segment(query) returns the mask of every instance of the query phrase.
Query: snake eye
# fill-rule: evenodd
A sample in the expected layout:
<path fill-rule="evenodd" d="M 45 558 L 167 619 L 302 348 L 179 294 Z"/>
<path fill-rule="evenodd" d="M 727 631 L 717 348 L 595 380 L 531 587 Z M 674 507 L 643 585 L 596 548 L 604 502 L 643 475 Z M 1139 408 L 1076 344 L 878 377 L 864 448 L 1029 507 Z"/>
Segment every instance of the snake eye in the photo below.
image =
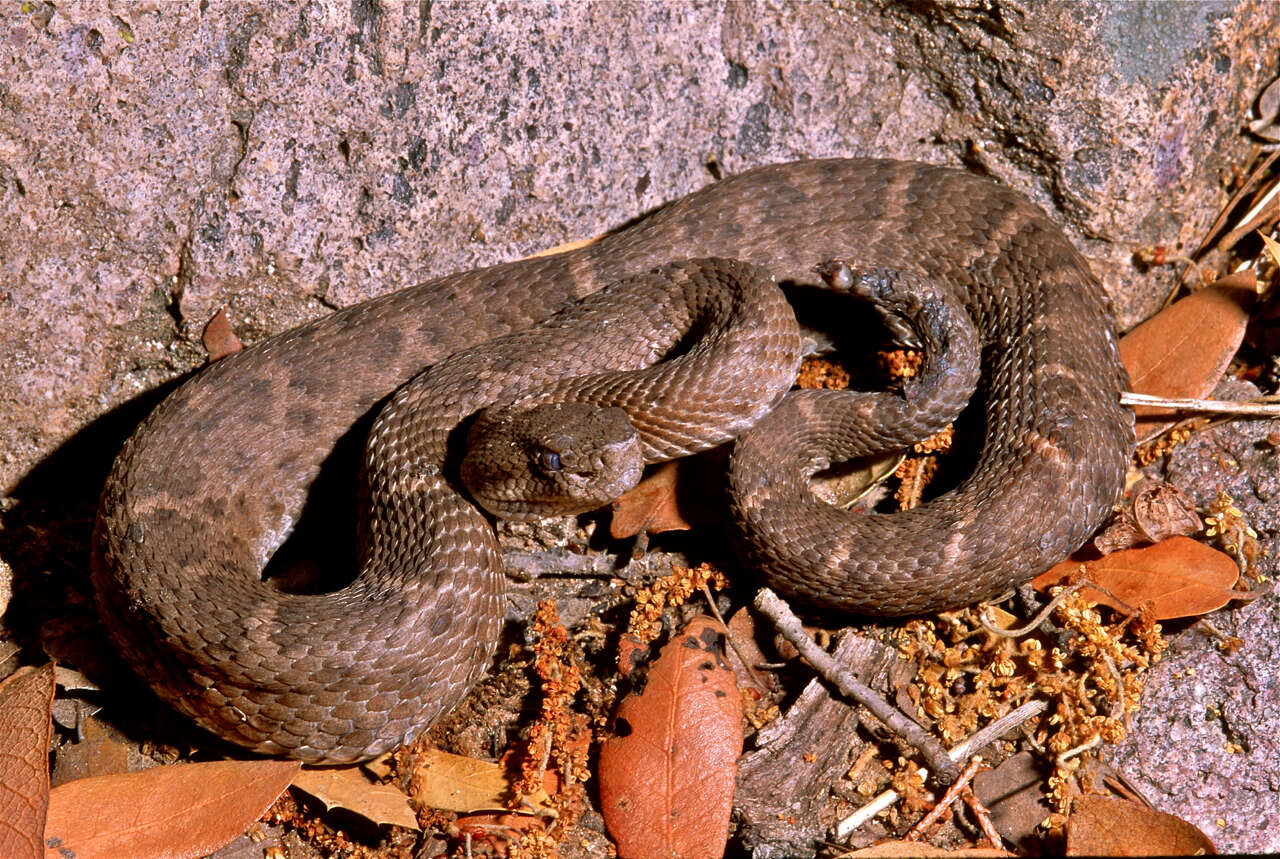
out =
<path fill-rule="evenodd" d="M 543 470 L 547 472 L 559 472 L 562 468 L 560 457 L 558 453 L 551 451 L 543 450 L 540 455 L 540 464 Z"/>

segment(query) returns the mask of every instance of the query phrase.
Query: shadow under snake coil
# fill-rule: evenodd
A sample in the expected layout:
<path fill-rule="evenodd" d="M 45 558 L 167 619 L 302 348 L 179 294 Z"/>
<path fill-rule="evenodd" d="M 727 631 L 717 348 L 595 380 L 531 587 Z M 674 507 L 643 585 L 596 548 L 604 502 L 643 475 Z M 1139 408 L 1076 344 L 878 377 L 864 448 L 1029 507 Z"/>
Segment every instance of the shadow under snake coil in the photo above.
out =
<path fill-rule="evenodd" d="M 366 759 L 410 740 L 463 698 L 489 664 L 502 616 L 504 582 L 493 530 L 439 461 L 453 427 L 477 409 L 512 395 L 512 375 L 551 381 L 564 373 L 597 373 L 626 348 L 604 332 L 634 334 L 648 322 L 617 323 L 609 301 L 553 319 L 549 332 L 516 335 L 503 353 L 441 364 L 462 392 L 445 394 L 416 380 L 393 398 L 371 431 L 365 469 L 390 481 L 388 490 L 366 490 L 371 506 L 359 524 L 360 565 L 351 584 L 328 594 L 289 594 L 262 580 L 263 567 L 291 530 L 327 455 L 349 428 L 420 372 L 469 347 L 532 326 L 573 302 L 632 275 L 631 287 L 687 297 L 696 282 L 749 280 L 762 269 L 780 283 L 821 286 L 814 265 L 839 258 L 853 271 L 827 285 L 880 297 L 923 334 L 956 306 L 977 342 L 957 334 L 928 369 L 938 389 L 864 395 L 797 391 L 745 434 L 733 457 L 730 480 L 746 553 L 768 583 L 814 607 L 897 616 L 966 605 L 1027 580 L 1083 543 L 1117 500 L 1132 442 L 1132 416 L 1117 400 L 1125 382 L 1104 294 L 1082 258 L 1045 214 L 1018 194 L 963 171 L 881 160 L 813 160 L 754 169 L 694 193 L 620 232 L 579 250 L 452 275 L 355 305 L 211 364 L 168 397 L 125 444 L 104 491 L 94 541 L 93 580 L 103 622 L 128 663 L 167 701 L 209 730 L 258 752 L 332 762 Z M 640 428 L 645 461 L 721 442 L 756 421 L 790 383 L 797 347 L 793 321 L 757 323 L 748 346 L 729 346 L 708 385 L 673 381 L 662 364 L 637 370 L 671 352 L 693 355 L 680 332 L 628 352 L 623 370 L 655 374 L 692 401 L 647 418 L 640 400 L 621 406 Z M 907 513 L 853 517 L 814 501 L 804 489 L 804 476 L 866 444 L 901 446 L 953 418 L 955 390 L 973 385 L 977 371 L 982 442 L 974 473 L 950 491 Z M 631 481 L 639 467 L 613 412 L 605 408 L 600 432 L 613 434 L 596 453 L 578 457 L 571 438 L 536 446 L 534 471 L 572 479 L 615 459 Z M 682 423 L 701 415 L 708 387 L 729 391 L 729 424 L 702 436 Z M 642 297 L 635 312 L 656 325 L 710 325 Z M 642 273 L 694 256 L 725 258 L 665 267 L 662 286 Z M 568 340 L 575 316 L 588 326 L 585 340 Z"/>

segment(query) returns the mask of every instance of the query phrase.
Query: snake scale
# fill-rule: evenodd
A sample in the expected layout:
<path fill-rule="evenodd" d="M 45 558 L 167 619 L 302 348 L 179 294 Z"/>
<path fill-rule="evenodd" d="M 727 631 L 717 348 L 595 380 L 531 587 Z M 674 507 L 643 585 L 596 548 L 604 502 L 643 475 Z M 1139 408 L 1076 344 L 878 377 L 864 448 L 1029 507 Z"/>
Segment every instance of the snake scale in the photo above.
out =
<path fill-rule="evenodd" d="M 962 171 L 894 161 L 831 159 L 759 167 L 703 189 L 596 243 L 574 251 L 451 275 L 338 311 L 218 361 L 172 392 L 126 443 L 107 482 L 95 531 L 93 574 L 97 603 L 113 643 L 159 695 L 207 729 L 258 752 L 331 762 L 365 759 L 409 740 L 464 697 L 492 657 L 504 602 L 501 564 L 490 525 L 438 464 L 415 459 L 407 444 L 414 433 L 451 452 L 453 423 L 511 393 L 489 389 L 488 379 L 524 374 L 555 386 L 561 374 L 594 373 L 627 348 L 604 331 L 640 335 L 657 301 L 638 301 L 641 322 L 614 323 L 608 303 L 563 313 L 587 326 L 587 340 L 561 349 L 557 316 L 550 335 L 517 333 L 619 280 L 662 269 L 683 295 L 691 283 L 751 275 L 755 265 L 782 284 L 822 286 L 814 265 L 839 258 L 849 267 L 825 287 L 880 298 L 933 349 L 918 385 L 835 403 L 834 392 L 791 393 L 738 441 L 729 471 L 744 553 L 768 581 L 803 602 L 839 611 L 899 615 L 964 605 L 1026 580 L 1079 545 L 1107 513 L 1119 493 L 1132 440 L 1132 415 L 1118 404 L 1124 381 L 1104 294 L 1082 258 L 1042 211 L 1014 192 Z M 323 595 L 286 593 L 262 577 L 263 568 L 294 526 L 334 446 L 399 389 L 370 432 L 366 470 L 384 470 L 393 488 L 391 499 L 374 495 L 358 539 L 379 544 L 396 575 L 360 576 Z M 856 517 L 812 500 L 803 477 L 872 445 L 900 446 L 954 416 L 957 393 L 976 382 L 980 449 L 974 472 L 954 489 L 908 513 Z M 727 353 L 709 387 L 743 394 L 731 427 L 689 444 L 707 387 L 677 384 L 693 401 L 651 421 L 669 440 L 645 444 L 645 461 L 716 443 L 743 429 L 777 401 L 795 365 L 793 336 L 767 326 L 742 350 Z M 623 361 L 635 372 L 659 358 L 695 351 L 679 332 Z M 405 382 L 447 364 L 462 393 L 441 398 Z M 599 432 L 619 435 L 586 460 L 626 460 L 628 439 L 605 405 Z M 578 473 L 573 441 L 538 453 L 543 471 Z M 973 342 L 933 331 L 949 306 L 966 318 Z M 486 356 L 488 342 L 506 334 L 514 351 Z M 594 433 L 596 416 L 569 418 Z M 405 418 L 411 404 L 427 416 Z M 782 372 L 756 365 L 779 360 Z"/>

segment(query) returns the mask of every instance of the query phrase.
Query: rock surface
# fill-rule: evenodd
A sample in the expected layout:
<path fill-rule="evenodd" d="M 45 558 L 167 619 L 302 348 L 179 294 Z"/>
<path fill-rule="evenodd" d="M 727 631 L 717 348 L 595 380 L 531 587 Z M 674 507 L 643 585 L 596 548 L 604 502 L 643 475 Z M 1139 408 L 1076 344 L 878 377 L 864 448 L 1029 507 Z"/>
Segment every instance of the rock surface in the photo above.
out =
<path fill-rule="evenodd" d="M 1223 491 L 1258 535 L 1263 555 L 1256 570 L 1272 579 L 1268 584 L 1245 578 L 1261 595 L 1252 602 L 1235 604 L 1206 618 L 1224 638 L 1215 638 L 1205 628 L 1188 624 L 1165 624 L 1180 630 L 1162 660 L 1151 671 L 1128 738 L 1105 754 L 1115 767 L 1131 779 L 1158 808 L 1180 816 L 1199 827 L 1221 851 L 1261 854 L 1280 853 L 1280 650 L 1280 596 L 1273 590 L 1280 544 L 1280 452 L 1273 440 L 1280 436 L 1280 420 L 1231 423 L 1196 434 L 1170 456 L 1162 476 L 1190 496 L 1202 511 Z M 1251 399 L 1260 393 L 1251 384 L 1233 381 L 1221 385 L 1214 395 L 1218 399 Z"/>
<path fill-rule="evenodd" d="M 1127 265 L 1134 246 L 1155 243 L 1185 249 L 1223 202 L 1218 180 L 1247 142 L 1238 134 L 1263 77 L 1278 7 L 1264 2 L 1177 4 L 1068 4 L 1028 7 L 1013 3 L 807 5 L 774 11 L 743 4 L 517 5 L 386 4 L 357 0 L 348 7 L 315 3 L 178 5 L 105 3 L 9 5 L 0 24 L 4 76 L 0 88 L 0 198 L 3 202 L 0 399 L 9 405 L 0 434 L 0 486 L 10 487 L 34 464 L 99 413 L 201 362 L 194 334 L 225 303 L 246 340 L 434 274 L 506 259 L 600 232 L 712 180 L 713 172 L 803 156 L 884 155 L 973 165 L 1020 187 L 1060 216 L 1097 264 L 1127 326 L 1152 309 L 1169 278 L 1141 278 Z"/>

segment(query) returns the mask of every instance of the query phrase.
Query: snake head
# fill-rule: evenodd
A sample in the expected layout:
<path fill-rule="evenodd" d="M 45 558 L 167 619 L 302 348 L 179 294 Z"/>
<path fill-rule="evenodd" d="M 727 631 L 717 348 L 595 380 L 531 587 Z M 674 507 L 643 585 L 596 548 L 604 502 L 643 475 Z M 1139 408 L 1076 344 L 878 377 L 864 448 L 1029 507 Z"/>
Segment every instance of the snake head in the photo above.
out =
<path fill-rule="evenodd" d="M 479 413 L 469 431 L 460 474 L 473 499 L 491 513 L 502 518 L 523 519 L 579 513 L 603 506 L 638 483 L 644 463 L 639 438 L 622 409 L 579 403 L 551 403 L 525 407 L 518 405 L 492 407 Z"/>

